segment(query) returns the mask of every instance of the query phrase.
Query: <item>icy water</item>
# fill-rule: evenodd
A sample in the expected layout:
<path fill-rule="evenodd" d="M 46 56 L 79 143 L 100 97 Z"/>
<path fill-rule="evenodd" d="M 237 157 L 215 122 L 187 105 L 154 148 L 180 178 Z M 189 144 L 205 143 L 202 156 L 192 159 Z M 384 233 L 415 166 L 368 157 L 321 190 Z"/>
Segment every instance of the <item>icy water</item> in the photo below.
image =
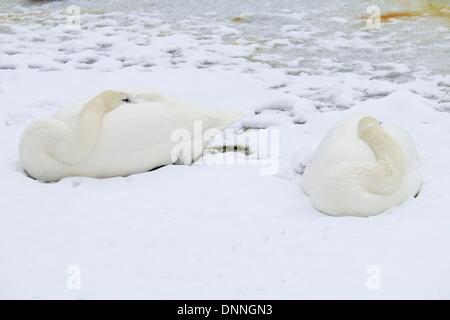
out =
<path fill-rule="evenodd" d="M 426 1 L 307 1 L 303 0 L 277 1 L 213 1 L 209 0 L 191 1 L 173 0 L 109 1 L 107 6 L 97 1 L 7 1 L 0 3 L 0 69 L 9 70 L 23 66 L 43 71 L 62 70 L 66 68 L 87 69 L 106 71 L 121 68 L 138 68 L 148 71 L 155 67 L 177 68 L 192 67 L 203 69 L 237 70 L 246 73 L 275 70 L 289 76 L 323 76 L 321 83 L 336 82 L 339 74 L 341 89 L 321 96 L 322 90 L 314 85 L 305 92 L 294 92 L 303 97 L 312 98 L 317 108 L 348 108 L 355 96 L 362 100 L 375 96 L 385 96 L 389 92 L 381 88 L 369 93 L 367 88 L 355 88 L 354 83 L 363 80 L 378 80 L 396 84 L 402 84 L 433 80 L 428 91 L 423 84 L 410 89 L 436 101 L 440 110 L 450 109 L 449 84 L 446 78 L 450 70 L 450 35 L 449 2 L 444 0 Z M 379 29 L 369 29 L 365 17 L 367 8 L 376 4 L 382 13 L 413 11 L 424 15 L 382 21 Z M 81 11 L 80 30 L 67 27 L 67 20 L 75 3 Z M 291 91 L 285 82 L 268 77 L 275 89 Z M 351 99 L 346 98 L 346 91 L 350 91 Z"/>

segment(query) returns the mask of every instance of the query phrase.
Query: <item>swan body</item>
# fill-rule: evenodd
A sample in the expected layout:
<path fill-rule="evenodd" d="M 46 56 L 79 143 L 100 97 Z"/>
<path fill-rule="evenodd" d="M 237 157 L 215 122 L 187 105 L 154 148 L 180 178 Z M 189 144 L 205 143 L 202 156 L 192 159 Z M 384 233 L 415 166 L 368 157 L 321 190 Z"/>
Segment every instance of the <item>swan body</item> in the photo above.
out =
<path fill-rule="evenodd" d="M 332 128 L 319 145 L 304 173 L 303 186 L 305 193 L 309 195 L 314 207 L 324 213 L 336 216 L 369 216 L 378 214 L 401 203 L 409 197 L 417 194 L 421 185 L 421 179 L 420 166 L 415 145 L 409 134 L 402 129 L 394 126 L 381 125 L 375 118 L 366 115 L 356 114 L 343 119 Z"/>
<path fill-rule="evenodd" d="M 115 91 L 104 91 L 85 104 L 76 108 L 64 109 L 49 119 L 41 120 L 31 124 L 22 135 L 19 151 L 21 165 L 31 177 L 46 182 L 53 182 L 69 176 L 83 176 L 99 178 L 128 175 L 149 170 L 176 162 L 173 158 L 173 148 L 181 143 L 172 137 L 173 132 L 180 129 L 194 139 L 199 137 L 199 132 L 195 130 L 195 123 L 201 122 L 200 135 L 209 129 L 222 130 L 239 117 L 237 113 L 205 109 L 187 104 L 156 93 L 127 94 Z M 189 163 L 199 157 L 206 142 L 200 136 L 201 148 L 188 156 L 184 155 L 183 163 Z"/>

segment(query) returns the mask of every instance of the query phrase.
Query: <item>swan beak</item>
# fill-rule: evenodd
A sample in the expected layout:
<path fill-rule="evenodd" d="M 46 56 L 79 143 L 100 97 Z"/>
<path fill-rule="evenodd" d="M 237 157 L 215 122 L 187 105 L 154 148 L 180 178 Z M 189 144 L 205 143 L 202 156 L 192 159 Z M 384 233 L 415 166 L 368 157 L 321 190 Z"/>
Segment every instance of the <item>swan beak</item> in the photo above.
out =
<path fill-rule="evenodd" d="M 126 93 L 122 92 L 121 94 L 121 98 L 122 102 L 129 103 L 133 102 L 132 101 L 130 98 L 130 95 Z"/>

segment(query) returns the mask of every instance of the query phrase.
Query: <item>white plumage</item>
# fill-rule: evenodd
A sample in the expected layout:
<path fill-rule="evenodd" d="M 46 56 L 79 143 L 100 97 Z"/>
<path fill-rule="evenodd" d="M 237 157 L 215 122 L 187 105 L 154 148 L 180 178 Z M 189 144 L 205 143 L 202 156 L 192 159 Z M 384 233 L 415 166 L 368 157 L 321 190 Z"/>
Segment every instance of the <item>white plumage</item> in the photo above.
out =
<path fill-rule="evenodd" d="M 22 137 L 19 150 L 22 166 L 31 177 L 46 182 L 57 181 L 62 178 L 70 176 L 85 176 L 98 178 L 129 175 L 135 173 L 147 171 L 160 166 L 173 163 L 173 148 L 181 142 L 171 136 L 175 130 L 180 129 L 201 142 L 200 151 L 198 148 L 188 157 L 184 154 L 182 159 L 184 163 L 194 160 L 200 155 L 205 143 L 194 127 L 197 120 L 201 125 L 201 136 L 208 129 L 222 130 L 239 117 L 237 113 L 207 109 L 195 106 L 154 93 L 129 94 L 113 91 L 104 91 L 87 103 L 77 108 L 64 109 L 49 119 L 37 121 L 26 129 Z"/>
<path fill-rule="evenodd" d="M 417 194 L 421 185 L 421 179 L 420 166 L 415 145 L 409 134 L 402 129 L 392 126 L 383 126 L 374 118 L 366 115 L 356 114 L 343 119 L 334 126 L 321 142 L 304 173 L 303 186 L 304 190 L 310 197 L 315 208 L 324 213 L 337 216 L 368 216 L 375 215 L 401 203 L 409 197 Z"/>

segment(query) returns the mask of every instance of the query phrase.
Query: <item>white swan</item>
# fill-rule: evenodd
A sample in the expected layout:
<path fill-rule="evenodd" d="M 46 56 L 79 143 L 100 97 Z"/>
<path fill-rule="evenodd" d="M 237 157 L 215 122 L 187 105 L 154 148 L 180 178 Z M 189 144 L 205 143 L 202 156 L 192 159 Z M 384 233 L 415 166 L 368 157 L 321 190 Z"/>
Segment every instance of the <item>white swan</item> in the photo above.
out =
<path fill-rule="evenodd" d="M 211 128 L 221 130 L 239 117 L 237 113 L 204 109 L 171 99 L 157 93 L 129 94 L 110 90 L 102 92 L 84 105 L 61 111 L 49 119 L 41 120 L 31 124 L 24 132 L 20 144 L 19 153 L 22 166 L 31 177 L 46 182 L 53 182 L 69 176 L 85 176 L 98 178 L 129 175 L 135 173 L 147 171 L 160 166 L 173 163 L 172 149 L 181 142 L 172 139 L 173 130 L 181 129 L 198 139 L 198 133 L 195 128 L 195 122 L 200 121 L 202 126 L 200 134 Z M 202 144 L 200 150 L 182 159 L 185 162 L 190 162 L 200 156 L 206 141 L 200 139 Z"/>
<path fill-rule="evenodd" d="M 375 215 L 389 208 L 399 204 L 409 197 L 417 194 L 421 185 L 421 179 L 420 166 L 415 145 L 412 139 L 406 131 L 397 127 L 389 126 L 383 126 L 373 117 L 357 114 L 343 119 L 334 126 L 321 142 L 304 174 L 303 181 L 304 192 L 309 195 L 314 207 L 320 211 L 335 216 L 368 216 Z"/>

